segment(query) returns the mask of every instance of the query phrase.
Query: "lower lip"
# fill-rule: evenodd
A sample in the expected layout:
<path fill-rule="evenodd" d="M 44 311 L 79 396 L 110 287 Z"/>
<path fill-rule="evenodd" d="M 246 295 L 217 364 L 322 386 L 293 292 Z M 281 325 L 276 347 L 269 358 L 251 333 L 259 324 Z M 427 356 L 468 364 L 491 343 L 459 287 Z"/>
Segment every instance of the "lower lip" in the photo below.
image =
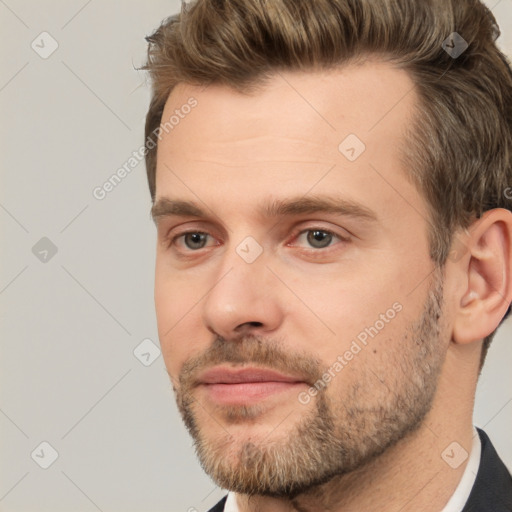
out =
<path fill-rule="evenodd" d="M 300 382 L 263 381 L 265 382 L 252 382 L 225 384 L 205 384 L 203 385 L 212 401 L 222 404 L 231 405 L 245 405 L 263 400 L 273 395 L 287 391 L 296 390 L 305 384 Z"/>

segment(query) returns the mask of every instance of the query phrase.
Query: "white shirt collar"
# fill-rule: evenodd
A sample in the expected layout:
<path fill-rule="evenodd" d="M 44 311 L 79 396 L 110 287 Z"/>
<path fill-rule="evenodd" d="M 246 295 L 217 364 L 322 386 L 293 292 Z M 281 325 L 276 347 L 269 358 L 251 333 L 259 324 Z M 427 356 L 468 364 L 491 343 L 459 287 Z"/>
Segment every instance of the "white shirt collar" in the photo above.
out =
<path fill-rule="evenodd" d="M 481 443 L 479 435 L 475 428 L 473 428 L 474 431 L 473 442 L 469 459 L 461 479 L 454 493 L 441 512 L 461 512 L 466 504 L 474 484 L 480 463 L 481 453 Z M 239 512 L 234 493 L 229 491 L 223 512 Z"/>
<path fill-rule="evenodd" d="M 454 493 L 441 512 L 461 512 L 467 502 L 472 489 L 475 482 L 480 463 L 481 453 L 481 443 L 479 434 L 473 426 L 474 436 L 470 455 L 465 469 L 461 479 Z M 238 512 L 236 508 L 234 512 Z"/>
<path fill-rule="evenodd" d="M 236 502 L 235 495 L 233 492 L 229 492 L 228 495 L 224 508 L 224 512 L 239 512 L 239 510 Z"/>

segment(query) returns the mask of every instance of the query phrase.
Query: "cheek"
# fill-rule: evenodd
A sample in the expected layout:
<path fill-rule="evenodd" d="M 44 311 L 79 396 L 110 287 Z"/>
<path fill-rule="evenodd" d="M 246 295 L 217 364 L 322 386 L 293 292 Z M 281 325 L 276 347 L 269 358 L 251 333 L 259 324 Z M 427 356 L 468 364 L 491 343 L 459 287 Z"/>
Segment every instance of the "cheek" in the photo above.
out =
<path fill-rule="evenodd" d="M 167 371 L 176 383 L 183 365 L 187 360 L 201 352 L 206 347 L 201 347 L 198 338 L 199 329 L 196 321 L 193 317 L 192 313 L 190 313 L 175 325 L 175 322 L 170 324 L 172 328 L 169 331 L 168 322 L 158 322 L 158 330 L 162 355 Z"/>
<path fill-rule="evenodd" d="M 193 306 L 198 303 L 201 297 L 196 281 L 188 275 L 184 275 L 177 271 L 173 270 L 166 264 L 165 255 L 157 255 L 155 274 L 155 282 L 154 293 L 155 307 L 158 326 L 160 336 L 163 336 L 160 341 L 164 341 L 168 332 L 176 330 L 181 322 L 190 313 L 194 312 Z"/>
<path fill-rule="evenodd" d="M 337 365 L 334 370 L 337 376 L 341 370 L 350 379 L 350 373 L 343 370 L 348 367 L 361 370 L 367 365 L 371 367 L 394 364 L 408 322 L 417 317 L 421 308 L 417 295 L 407 296 L 408 291 L 403 293 L 398 273 L 388 273 L 385 279 L 381 266 L 381 271 L 373 275 L 368 271 L 342 276 L 338 274 L 322 279 L 310 275 L 294 282 L 294 290 L 303 302 L 295 301 L 288 312 L 293 319 L 294 331 L 301 337 L 306 348 L 317 356 L 327 368 Z"/>
<path fill-rule="evenodd" d="M 200 329 L 198 322 L 200 296 L 198 296 L 197 287 L 185 285 L 176 279 L 158 272 L 157 266 L 154 297 L 159 339 L 165 364 L 168 371 L 175 380 L 179 374 L 180 368 L 196 348 L 196 340 Z"/>
<path fill-rule="evenodd" d="M 326 334 L 334 335 L 341 338 L 346 338 L 353 335 L 375 323 L 381 315 L 389 311 L 388 315 L 392 320 L 396 315 L 396 310 L 403 306 L 405 294 L 401 292 L 401 288 L 396 276 L 391 276 L 386 279 L 382 279 L 382 273 L 374 275 L 367 271 L 363 272 L 354 272 L 344 275 L 342 270 L 329 275 L 319 276 L 312 273 L 294 280 L 293 289 L 299 300 L 293 300 L 294 305 L 290 307 L 298 318 L 303 318 L 302 322 L 308 322 L 310 329 L 315 325 L 317 329 L 323 328 Z M 314 315 L 318 319 L 312 325 Z M 296 315 L 300 312 L 308 314 Z"/>
<path fill-rule="evenodd" d="M 377 327 L 373 324 L 362 330 L 355 336 L 341 340 L 340 349 L 323 359 L 326 365 L 324 376 L 332 382 L 330 393 L 334 400 L 348 400 L 347 404 L 350 405 L 350 398 L 356 401 L 351 405 L 363 407 L 379 404 L 389 400 L 389 395 L 404 381 L 404 357 L 407 362 L 408 355 L 403 349 L 405 323 L 398 316 L 379 330 L 380 323 Z"/>

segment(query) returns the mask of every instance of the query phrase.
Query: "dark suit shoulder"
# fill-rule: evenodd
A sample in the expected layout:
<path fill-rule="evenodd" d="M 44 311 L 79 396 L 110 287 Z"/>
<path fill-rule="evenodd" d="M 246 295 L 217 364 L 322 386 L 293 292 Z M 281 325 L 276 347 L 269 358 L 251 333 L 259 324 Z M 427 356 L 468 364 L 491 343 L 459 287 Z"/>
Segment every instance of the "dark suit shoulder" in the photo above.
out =
<path fill-rule="evenodd" d="M 512 512 L 512 477 L 508 470 L 496 452 L 488 436 L 482 430 L 477 429 L 481 442 L 482 449 L 481 454 L 480 464 L 474 485 L 467 502 L 462 512 Z"/>
<path fill-rule="evenodd" d="M 227 495 L 221 500 L 212 508 L 207 512 L 223 512 L 224 510 L 225 504 L 227 499 Z"/>

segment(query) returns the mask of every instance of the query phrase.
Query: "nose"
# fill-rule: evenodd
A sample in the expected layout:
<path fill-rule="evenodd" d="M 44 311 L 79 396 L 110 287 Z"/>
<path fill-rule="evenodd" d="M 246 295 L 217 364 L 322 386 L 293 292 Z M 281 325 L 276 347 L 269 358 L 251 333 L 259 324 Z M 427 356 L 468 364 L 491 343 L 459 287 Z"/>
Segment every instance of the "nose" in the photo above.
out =
<path fill-rule="evenodd" d="M 242 335 L 251 334 L 263 335 L 276 331 L 283 322 L 284 312 L 282 297 L 280 296 L 283 292 L 272 272 L 266 267 L 266 260 L 264 253 L 255 261 L 251 263 L 245 262 L 233 249 L 223 260 L 222 269 L 218 274 L 214 284 L 203 302 L 203 322 L 209 331 L 222 337 L 227 340 L 237 338 Z"/>

